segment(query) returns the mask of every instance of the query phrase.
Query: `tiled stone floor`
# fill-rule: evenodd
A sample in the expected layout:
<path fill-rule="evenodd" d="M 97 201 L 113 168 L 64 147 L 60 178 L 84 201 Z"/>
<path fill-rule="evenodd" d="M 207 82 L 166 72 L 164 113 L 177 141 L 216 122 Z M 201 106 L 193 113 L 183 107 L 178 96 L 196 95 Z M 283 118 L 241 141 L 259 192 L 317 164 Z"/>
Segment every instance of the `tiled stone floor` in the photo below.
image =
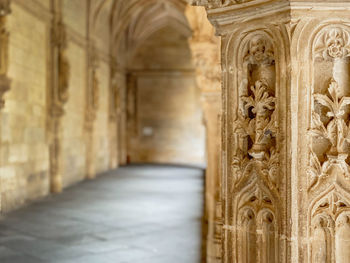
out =
<path fill-rule="evenodd" d="M 123 263 L 200 263 L 200 221 L 202 205 L 202 171 L 198 169 L 170 166 L 155 166 L 147 165 L 124 167 L 99 177 L 93 181 L 86 181 L 70 188 L 65 190 L 63 194 L 52 196 L 8 215 L 0 220 L 0 263 Z"/>

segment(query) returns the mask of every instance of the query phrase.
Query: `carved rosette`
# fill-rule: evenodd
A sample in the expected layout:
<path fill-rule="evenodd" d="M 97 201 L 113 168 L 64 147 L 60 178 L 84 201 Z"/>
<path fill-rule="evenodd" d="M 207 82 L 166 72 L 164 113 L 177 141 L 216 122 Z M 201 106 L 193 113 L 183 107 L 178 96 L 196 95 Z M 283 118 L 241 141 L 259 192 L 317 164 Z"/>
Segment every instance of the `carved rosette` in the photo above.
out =
<path fill-rule="evenodd" d="M 277 103 L 275 83 L 276 70 L 275 66 L 274 51 L 271 39 L 264 33 L 251 35 L 243 48 L 242 61 L 244 76 L 238 85 L 239 89 L 239 99 L 237 113 L 237 118 L 233 126 L 235 141 L 231 165 L 231 192 L 235 197 L 236 205 L 232 213 L 237 216 L 236 223 L 239 228 L 236 235 L 236 254 L 238 262 L 278 262 L 278 221 L 277 212 L 279 201 L 279 157 L 277 141 L 278 132 L 277 119 Z"/>
<path fill-rule="evenodd" d="M 347 262 L 350 257 L 350 245 L 349 241 L 350 233 L 350 200 L 349 196 L 350 182 L 350 162 L 349 158 L 350 144 L 350 68 L 348 59 L 350 54 L 350 29 L 342 25 L 324 27 L 317 34 L 313 48 L 313 60 L 314 80 L 311 110 L 311 121 L 309 130 L 310 142 L 308 176 L 308 195 L 311 202 L 308 215 L 309 255 L 309 262 Z"/>
<path fill-rule="evenodd" d="M 3 97 L 5 93 L 10 90 L 11 80 L 7 77 L 9 60 L 8 61 L 9 45 L 9 33 L 6 27 L 6 20 L 7 16 L 11 13 L 10 4 L 10 0 L 2 0 L 0 3 L 0 109 L 4 108 L 5 102 Z"/>

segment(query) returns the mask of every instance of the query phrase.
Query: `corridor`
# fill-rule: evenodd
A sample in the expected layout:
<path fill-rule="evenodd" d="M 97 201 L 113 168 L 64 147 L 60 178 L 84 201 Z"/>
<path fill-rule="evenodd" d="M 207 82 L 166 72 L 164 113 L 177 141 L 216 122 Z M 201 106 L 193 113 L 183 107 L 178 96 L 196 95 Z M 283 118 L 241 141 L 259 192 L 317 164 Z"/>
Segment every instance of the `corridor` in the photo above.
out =
<path fill-rule="evenodd" d="M 203 171 L 199 169 L 175 166 L 133 165 L 116 170 L 102 175 L 93 181 L 86 181 L 65 190 L 63 195 L 52 195 L 6 216 L 0 220 L 0 263 L 25 263 L 123 263 L 196 263 L 200 261 L 200 252 L 203 179 Z"/>

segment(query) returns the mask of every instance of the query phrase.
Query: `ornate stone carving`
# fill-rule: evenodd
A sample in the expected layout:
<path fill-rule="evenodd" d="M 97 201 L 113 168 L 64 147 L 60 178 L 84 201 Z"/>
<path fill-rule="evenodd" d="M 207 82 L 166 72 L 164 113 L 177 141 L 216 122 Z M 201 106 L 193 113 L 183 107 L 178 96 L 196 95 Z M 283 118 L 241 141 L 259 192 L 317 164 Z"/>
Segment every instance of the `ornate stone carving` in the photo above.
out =
<path fill-rule="evenodd" d="M 6 92 L 10 89 L 10 86 L 11 82 L 7 75 L 9 62 L 8 60 L 9 46 L 8 48 L 9 40 L 9 32 L 7 31 L 6 24 L 6 17 L 11 13 L 10 6 L 10 2 L 9 0 L 3 1 L 5 0 L 1 1 L 0 2 L 0 109 L 4 107 L 5 102 L 3 97 Z"/>
<path fill-rule="evenodd" d="M 315 263 L 322 262 L 346 262 L 349 258 L 350 253 L 349 252 L 350 245 L 347 238 L 344 238 L 350 236 L 350 204 L 349 200 L 345 198 L 344 192 L 338 186 L 334 186 L 319 198 L 317 198 L 312 207 L 311 211 L 309 235 L 310 235 L 309 254 L 309 262 Z"/>
<path fill-rule="evenodd" d="M 346 31 L 339 27 L 332 27 L 325 31 L 320 35 L 316 41 L 315 53 L 316 57 L 322 58 L 326 60 L 340 59 L 346 57 L 350 55 L 350 43 L 349 32 Z"/>
<path fill-rule="evenodd" d="M 239 232 L 237 245 L 238 255 L 238 262 L 278 262 L 278 241 L 276 233 L 277 229 L 277 223 L 274 208 L 275 210 L 275 205 L 270 194 L 259 185 L 258 181 L 254 181 L 254 188 L 245 188 L 245 192 L 240 199 L 238 206 L 238 220 Z"/>
<path fill-rule="evenodd" d="M 241 105 L 235 127 L 234 131 L 239 137 L 239 146 L 233 157 L 232 165 L 232 169 L 235 185 L 250 174 L 251 166 L 259 166 L 267 182 L 272 185 L 277 186 L 278 176 L 278 153 L 275 146 L 276 142 L 277 128 L 276 113 L 275 109 L 276 99 L 274 96 L 274 87 L 270 87 L 272 70 L 275 70 L 272 66 L 274 63 L 272 45 L 264 38 L 258 35 L 253 37 L 249 43 L 249 48 L 244 59 L 248 69 L 247 75 L 247 80 L 243 80 L 242 85 L 246 82 L 253 83 L 248 90 L 241 89 L 241 92 L 247 94 L 240 96 Z"/>
<path fill-rule="evenodd" d="M 232 253 L 237 255 L 236 262 L 278 262 L 278 237 L 277 239 L 278 225 L 275 212 L 278 206 L 279 192 L 279 155 L 277 141 L 278 132 L 277 117 L 277 102 L 275 86 L 275 63 L 273 46 L 271 40 L 263 34 L 253 34 L 246 43 L 245 51 L 242 57 L 242 78 L 238 85 L 239 99 L 237 107 L 237 118 L 233 125 L 233 134 L 236 139 L 232 156 L 231 169 L 231 193 L 238 205 L 232 213 L 239 215 L 236 224 L 239 228 L 236 243 L 237 251 Z"/>
<path fill-rule="evenodd" d="M 350 131 L 349 112 L 346 111 L 346 107 L 350 104 L 350 97 L 341 96 L 338 83 L 332 78 L 328 90 L 328 94 L 315 94 L 313 95 L 315 102 L 321 106 L 317 110 L 312 112 L 312 127 L 310 130 L 311 135 L 317 139 L 327 141 L 329 145 L 328 149 L 325 153 L 326 157 L 323 157 L 323 153 L 319 158 L 311 148 L 310 155 L 310 167 L 309 172 L 310 176 L 309 183 L 310 188 L 317 186 L 320 181 L 320 179 L 326 176 L 331 176 L 328 172 L 334 165 L 338 166 L 342 171 L 344 176 L 348 178 L 350 175 L 350 168 L 346 160 L 348 156 L 348 144 L 350 141 Z"/>

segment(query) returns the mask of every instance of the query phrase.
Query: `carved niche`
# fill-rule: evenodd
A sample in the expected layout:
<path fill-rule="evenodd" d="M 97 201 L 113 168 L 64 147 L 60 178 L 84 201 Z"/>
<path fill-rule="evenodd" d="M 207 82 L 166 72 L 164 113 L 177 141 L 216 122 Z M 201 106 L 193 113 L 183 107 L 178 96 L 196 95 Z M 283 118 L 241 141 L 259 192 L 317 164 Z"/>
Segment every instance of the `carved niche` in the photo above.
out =
<path fill-rule="evenodd" d="M 277 142 L 277 136 L 278 130 L 276 117 L 277 113 L 276 86 L 275 82 L 276 72 L 273 46 L 272 41 L 268 35 L 262 32 L 249 37 L 243 49 L 243 76 L 239 81 L 239 98 L 237 112 L 237 119 L 234 123 L 233 134 L 235 138 L 234 148 L 232 156 L 231 171 L 231 191 L 235 198 L 232 215 L 236 215 L 236 224 L 239 228 L 236 236 L 237 262 L 278 262 L 278 226 L 277 209 L 279 201 L 279 156 Z"/>
<path fill-rule="evenodd" d="M 350 28 L 340 25 L 323 27 L 317 34 L 313 47 L 313 79 L 311 113 L 311 122 L 309 131 L 310 139 L 308 178 L 308 195 L 310 200 L 314 200 L 309 208 L 308 220 L 309 250 L 309 262 L 315 263 L 342 262 L 348 262 L 350 255 L 350 201 L 349 197 L 350 181 L 350 160 L 349 156 L 350 146 L 350 40 Z"/>
<path fill-rule="evenodd" d="M 3 108 L 5 103 L 3 97 L 6 92 L 10 89 L 10 86 L 11 82 L 7 75 L 8 71 L 8 67 L 9 61 L 8 62 L 9 44 L 9 33 L 6 26 L 7 26 L 6 22 L 7 16 L 11 13 L 10 6 L 10 1 L 6 0 L 6 1 L 2 0 L 1 2 L 0 0 L 0 109 Z"/>

